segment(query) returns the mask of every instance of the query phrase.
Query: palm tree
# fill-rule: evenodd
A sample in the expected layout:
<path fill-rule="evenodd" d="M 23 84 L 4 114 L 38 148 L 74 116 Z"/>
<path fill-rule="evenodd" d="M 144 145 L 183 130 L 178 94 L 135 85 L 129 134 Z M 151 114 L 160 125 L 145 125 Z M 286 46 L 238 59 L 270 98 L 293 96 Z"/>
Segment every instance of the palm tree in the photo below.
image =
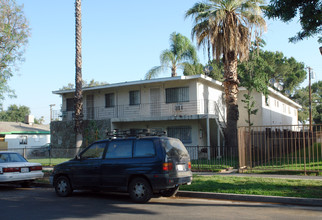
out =
<path fill-rule="evenodd" d="M 224 66 L 224 83 L 227 112 L 227 127 L 225 133 L 226 146 L 237 147 L 238 143 L 237 138 L 237 123 L 239 116 L 237 101 L 238 88 L 239 82 L 237 76 L 237 69 L 238 57 L 240 61 L 247 60 L 249 48 L 253 32 L 258 30 L 260 31 L 255 33 L 260 33 L 266 28 L 266 24 L 263 18 L 260 4 L 264 4 L 264 0 L 205 0 L 207 1 L 197 3 L 185 13 L 186 18 L 190 16 L 194 19 L 195 25 L 192 32 L 196 37 L 198 42 L 211 42 L 213 54 L 216 60 L 220 60 L 222 54 Z"/>
<path fill-rule="evenodd" d="M 196 62 L 197 60 L 196 50 L 195 49 L 188 38 L 184 36 L 179 33 L 173 32 L 170 36 L 170 49 L 167 49 L 161 52 L 160 58 L 161 66 L 158 66 L 154 67 L 147 72 L 145 76 L 145 79 L 150 79 L 156 77 L 160 72 L 165 71 L 166 68 L 171 68 L 171 76 L 173 77 L 177 76 L 177 69 L 180 68 L 184 69 L 184 64 L 187 63 L 192 62 Z"/>
<path fill-rule="evenodd" d="M 75 1 L 75 5 L 76 35 L 76 59 L 75 63 L 76 67 L 75 82 L 76 86 L 75 93 L 75 127 L 74 127 L 76 135 L 76 148 L 80 148 L 82 144 L 82 140 L 83 138 L 82 133 L 83 117 L 82 113 L 83 108 L 83 104 L 82 99 L 83 99 L 82 90 L 82 55 L 81 51 L 82 47 L 81 43 L 82 43 L 81 33 L 82 29 L 81 20 L 81 0 L 77 0 Z"/>

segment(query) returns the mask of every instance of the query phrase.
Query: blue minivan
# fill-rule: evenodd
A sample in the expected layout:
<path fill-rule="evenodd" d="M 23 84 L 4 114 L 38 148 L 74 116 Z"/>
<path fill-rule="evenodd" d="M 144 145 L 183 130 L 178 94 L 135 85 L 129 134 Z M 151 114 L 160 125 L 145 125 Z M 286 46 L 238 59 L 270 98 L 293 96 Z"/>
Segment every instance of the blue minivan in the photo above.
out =
<path fill-rule="evenodd" d="M 59 164 L 55 167 L 50 178 L 51 182 L 55 188 L 56 194 L 63 197 L 68 196 L 76 189 L 82 189 L 103 190 L 121 192 L 128 192 L 133 201 L 140 203 L 148 202 L 154 194 L 169 197 L 176 194 L 180 185 L 191 184 L 192 179 L 191 164 L 189 155 L 185 147 L 179 139 L 166 137 L 154 136 L 131 138 L 123 138 L 109 139 L 95 142 L 86 148 L 73 159 L 69 161 Z"/>

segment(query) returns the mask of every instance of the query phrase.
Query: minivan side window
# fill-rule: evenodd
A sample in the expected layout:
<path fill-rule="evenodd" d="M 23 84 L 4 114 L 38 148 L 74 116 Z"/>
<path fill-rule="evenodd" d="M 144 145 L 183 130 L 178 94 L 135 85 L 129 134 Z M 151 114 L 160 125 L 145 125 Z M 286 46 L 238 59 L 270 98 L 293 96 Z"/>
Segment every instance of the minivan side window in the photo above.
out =
<path fill-rule="evenodd" d="M 103 155 L 103 154 L 106 144 L 105 142 L 101 143 L 95 143 L 92 145 L 85 151 L 81 154 L 81 158 L 84 159 L 101 159 Z"/>
<path fill-rule="evenodd" d="M 107 159 L 122 158 L 131 158 L 132 156 L 132 145 L 133 141 L 131 140 L 122 140 L 120 141 L 111 141 L 108 146 L 105 158 Z"/>
<path fill-rule="evenodd" d="M 134 153 L 134 157 L 151 157 L 155 156 L 155 148 L 152 140 L 137 140 L 135 144 Z"/>

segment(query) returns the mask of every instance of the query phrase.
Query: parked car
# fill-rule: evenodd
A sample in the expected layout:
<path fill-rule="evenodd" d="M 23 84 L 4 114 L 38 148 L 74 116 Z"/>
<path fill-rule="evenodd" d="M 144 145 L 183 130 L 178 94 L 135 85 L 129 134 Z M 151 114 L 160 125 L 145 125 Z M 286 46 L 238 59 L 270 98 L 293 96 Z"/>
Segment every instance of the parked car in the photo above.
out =
<path fill-rule="evenodd" d="M 46 144 L 36 148 L 37 149 L 32 150 L 32 152 L 31 152 L 33 156 L 44 156 L 49 154 L 51 148 L 51 144 L 50 143 L 46 143 Z"/>
<path fill-rule="evenodd" d="M 41 178 L 43 177 L 42 166 L 40 163 L 31 163 L 26 160 L 23 156 L 15 152 L 1 151 L 0 152 L 0 183 L 19 183 L 23 186 L 29 186 L 30 183 L 36 179 Z"/>
<path fill-rule="evenodd" d="M 95 142 L 86 148 L 73 159 L 55 166 L 52 174 L 50 180 L 54 187 L 57 195 L 63 197 L 68 196 L 76 189 L 106 190 L 111 191 L 128 192 L 133 201 L 140 203 L 144 203 L 149 201 L 153 194 L 170 197 L 176 194 L 180 185 L 190 184 L 192 180 L 191 164 L 189 155 L 186 149 L 180 140 L 174 138 L 154 136 L 150 137 L 132 138 L 120 138 L 104 140 Z"/>

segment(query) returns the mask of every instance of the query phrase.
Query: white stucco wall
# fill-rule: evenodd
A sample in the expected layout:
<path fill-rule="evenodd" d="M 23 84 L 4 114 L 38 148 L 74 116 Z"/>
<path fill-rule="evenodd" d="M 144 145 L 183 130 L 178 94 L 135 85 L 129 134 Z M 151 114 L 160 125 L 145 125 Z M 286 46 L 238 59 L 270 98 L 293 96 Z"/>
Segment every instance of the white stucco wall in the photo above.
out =
<path fill-rule="evenodd" d="M 258 110 L 257 115 L 251 115 L 251 122 L 253 122 L 255 126 L 278 125 L 298 125 L 298 106 L 294 105 L 294 103 L 276 92 L 270 92 L 267 103 L 266 104 L 265 96 L 257 92 L 253 92 L 252 96 L 256 102 L 255 106 Z M 238 95 L 239 117 L 238 126 L 249 126 L 244 120 L 248 118 L 247 110 L 244 108 L 245 104 L 240 100 L 244 99 L 243 95 L 248 91 L 241 90 Z"/>
<path fill-rule="evenodd" d="M 47 143 L 50 143 L 50 134 L 6 134 L 5 137 L 5 142 L 8 142 L 8 149 L 24 148 L 37 147 L 41 146 Z M 27 141 L 27 143 L 26 144 L 22 144 L 20 143 L 22 139 L 26 139 Z"/>

